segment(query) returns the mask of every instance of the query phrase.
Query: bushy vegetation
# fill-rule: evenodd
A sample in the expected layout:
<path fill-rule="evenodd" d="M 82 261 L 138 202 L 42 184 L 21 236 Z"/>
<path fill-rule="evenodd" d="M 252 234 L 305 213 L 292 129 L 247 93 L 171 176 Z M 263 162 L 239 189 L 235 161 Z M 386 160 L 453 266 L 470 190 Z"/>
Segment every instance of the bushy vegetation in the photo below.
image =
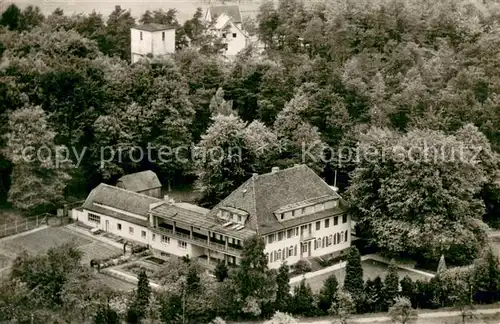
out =
<path fill-rule="evenodd" d="M 446 269 L 430 280 L 413 281 L 408 277 L 398 278 L 395 265 L 391 264 L 383 281 L 379 276 L 360 285 L 349 284 L 349 275 L 340 284 L 334 276 L 327 279 L 318 294 L 314 294 L 305 280 L 290 290 L 289 268 L 285 263 L 277 270 L 268 270 L 262 239 L 255 237 L 245 242 L 241 267 L 231 268 L 223 280 L 208 274 L 200 264 L 187 258 L 168 261 L 161 266 L 158 282 L 164 288 L 160 291 L 152 291 L 146 271 L 139 272 L 137 289 L 129 293 L 115 291 L 103 284 L 96 271 L 81 264 L 81 252 L 70 245 L 64 245 L 50 250 L 46 255 L 34 256 L 23 254 L 16 259 L 10 279 L 2 281 L 5 288 L 0 295 L 0 320 L 7 322 L 29 320 L 31 316 L 40 321 L 55 319 L 66 321 L 87 321 L 92 320 L 96 323 L 115 322 L 121 318 L 130 323 L 138 323 L 146 319 L 170 323 L 184 320 L 188 323 L 209 323 L 213 321 L 232 320 L 270 319 L 277 322 L 289 318 L 288 314 L 295 316 L 317 316 L 334 315 L 345 323 L 351 315 L 372 312 L 389 312 L 391 316 L 407 323 L 416 317 L 413 309 L 420 308 L 458 307 L 465 314 L 477 304 L 500 302 L 500 269 L 497 257 L 490 250 L 471 267 Z M 350 252 L 347 269 L 355 269 L 360 262 L 359 252 Z"/>

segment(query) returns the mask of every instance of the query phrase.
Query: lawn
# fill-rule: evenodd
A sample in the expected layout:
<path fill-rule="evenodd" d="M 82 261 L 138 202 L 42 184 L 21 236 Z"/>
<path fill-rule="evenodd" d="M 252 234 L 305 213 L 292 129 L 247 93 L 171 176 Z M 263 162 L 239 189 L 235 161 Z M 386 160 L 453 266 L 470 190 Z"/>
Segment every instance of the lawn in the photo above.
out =
<path fill-rule="evenodd" d="M 383 279 L 387 272 L 388 265 L 384 263 L 378 261 L 372 260 L 362 260 L 363 274 L 364 280 L 377 278 L 375 277 L 379 276 Z M 308 283 L 311 287 L 314 292 L 318 292 L 321 288 L 325 280 L 333 274 L 341 284 L 344 280 L 345 274 L 345 267 L 328 273 L 317 276 L 312 278 L 306 279 L 306 283 Z M 400 279 L 407 275 L 413 280 L 422 279 L 426 279 L 428 277 L 409 271 L 399 268 L 398 272 Z M 294 283 L 292 287 L 297 285 L 300 283 Z"/>
<path fill-rule="evenodd" d="M 89 264 L 91 258 L 104 258 L 119 253 L 120 249 L 107 245 L 98 241 L 93 240 L 73 232 L 63 227 L 49 227 L 44 229 L 27 234 L 11 238 L 5 238 L 0 241 L 0 266 L 3 260 L 4 263 L 15 258 L 20 253 L 23 251 L 34 254 L 42 254 L 47 252 L 50 248 L 71 242 L 80 248 L 84 254 L 82 262 Z"/>

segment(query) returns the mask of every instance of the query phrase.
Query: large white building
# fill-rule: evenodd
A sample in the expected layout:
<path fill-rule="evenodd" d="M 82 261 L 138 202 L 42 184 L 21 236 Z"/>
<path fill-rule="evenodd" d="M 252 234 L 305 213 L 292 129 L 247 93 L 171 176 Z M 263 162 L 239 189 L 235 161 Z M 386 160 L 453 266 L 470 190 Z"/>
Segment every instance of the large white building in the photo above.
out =
<path fill-rule="evenodd" d="M 163 56 L 175 53 L 175 29 L 159 24 L 152 23 L 150 24 L 144 24 L 131 28 L 131 60 L 132 64 L 137 62 L 143 58 Z"/>
<path fill-rule="evenodd" d="M 224 5 L 222 6 L 214 6 L 208 7 L 205 16 L 205 21 L 212 23 L 217 36 L 222 38 L 226 48 L 225 53 L 228 57 L 233 57 L 250 44 L 250 36 L 242 29 L 242 20 L 239 6 L 234 5 L 228 6 Z"/>
<path fill-rule="evenodd" d="M 187 256 L 201 260 L 209 264 L 224 262 L 228 264 L 239 264 L 244 241 L 256 234 L 264 238 L 270 268 L 278 268 L 284 260 L 290 265 L 305 258 L 339 254 L 350 246 L 351 238 L 351 221 L 344 209 L 344 202 L 337 192 L 305 165 L 300 165 L 282 170 L 275 168 L 268 174 L 254 175 L 211 210 L 186 203 L 177 203 L 167 197 L 159 199 L 104 184 L 99 185 L 89 195 L 82 207 L 71 214 L 79 221 L 95 228 L 121 236 L 128 240 L 145 244 L 159 257 L 176 256 Z"/>

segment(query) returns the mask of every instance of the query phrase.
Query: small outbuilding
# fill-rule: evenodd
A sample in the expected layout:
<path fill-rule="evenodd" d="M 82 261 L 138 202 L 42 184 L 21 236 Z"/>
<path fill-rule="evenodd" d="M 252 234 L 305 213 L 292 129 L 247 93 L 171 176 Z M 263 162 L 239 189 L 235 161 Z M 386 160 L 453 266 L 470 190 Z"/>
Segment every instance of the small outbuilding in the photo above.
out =
<path fill-rule="evenodd" d="M 143 171 L 131 174 L 125 175 L 118 179 L 116 186 L 120 188 L 139 193 L 153 197 L 158 198 L 162 198 L 162 186 L 160 181 L 156 174 L 152 170 Z"/>

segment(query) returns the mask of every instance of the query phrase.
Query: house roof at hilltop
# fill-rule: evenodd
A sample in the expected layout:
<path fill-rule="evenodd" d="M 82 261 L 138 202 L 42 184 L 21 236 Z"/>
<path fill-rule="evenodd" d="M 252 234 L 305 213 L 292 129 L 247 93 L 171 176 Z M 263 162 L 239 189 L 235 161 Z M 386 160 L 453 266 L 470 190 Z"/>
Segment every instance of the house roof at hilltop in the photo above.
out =
<path fill-rule="evenodd" d="M 224 14 L 231 18 L 234 23 L 241 23 L 242 21 L 241 14 L 239 6 L 235 5 L 231 5 L 229 6 L 223 5 L 225 6 L 213 6 L 209 7 L 211 18 L 213 20 L 217 17 L 222 15 L 223 14 Z"/>
<path fill-rule="evenodd" d="M 145 217 L 147 218 L 150 206 L 150 204 L 162 202 L 163 200 L 109 185 L 102 183 L 92 190 L 81 207 L 87 210 L 92 211 L 141 225 L 146 226 L 148 221 L 143 221 L 135 217 L 129 216 L 106 208 L 98 205 L 103 205 Z"/>
<path fill-rule="evenodd" d="M 139 25 L 132 27 L 135 29 L 152 32 L 159 31 L 174 29 L 176 29 L 165 25 L 154 23 L 148 23 L 150 24 L 145 24 Z"/>
<path fill-rule="evenodd" d="M 118 183 L 122 183 L 126 189 L 131 191 L 138 192 L 144 191 L 146 190 L 158 188 L 162 186 L 157 176 L 153 171 L 148 170 L 131 174 L 125 175 L 118 179 Z"/>
<path fill-rule="evenodd" d="M 269 233 L 290 226 L 294 226 L 318 216 L 327 217 L 328 215 L 324 213 L 318 213 L 298 218 L 292 222 L 279 222 L 274 214 L 278 209 L 301 202 L 312 201 L 319 198 L 323 199 L 328 196 L 335 199 L 340 197 L 331 187 L 312 170 L 307 165 L 299 165 L 294 167 L 278 171 L 260 175 L 254 175 L 211 210 L 208 216 L 215 218 L 220 209 L 226 207 L 233 207 L 247 212 L 250 215 L 245 226 L 263 234 Z M 344 211 L 340 207 L 326 212 L 335 215 Z"/>

